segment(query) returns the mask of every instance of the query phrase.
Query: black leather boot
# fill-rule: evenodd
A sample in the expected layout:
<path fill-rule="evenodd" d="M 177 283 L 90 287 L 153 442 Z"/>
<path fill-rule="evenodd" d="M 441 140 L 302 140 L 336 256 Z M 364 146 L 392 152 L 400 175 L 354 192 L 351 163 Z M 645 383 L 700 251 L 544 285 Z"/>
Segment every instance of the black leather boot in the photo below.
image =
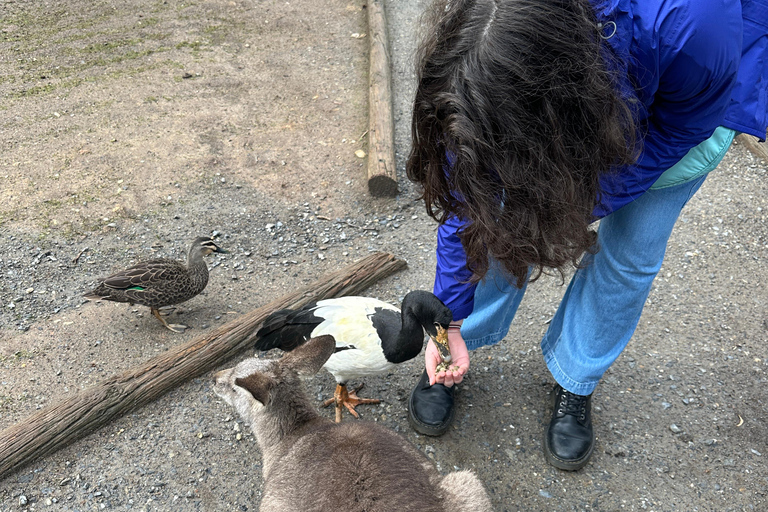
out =
<path fill-rule="evenodd" d="M 549 463 L 560 469 L 572 471 L 580 469 L 586 465 L 593 452 L 595 444 L 595 438 L 591 421 L 591 395 L 585 396 L 577 395 L 564 390 L 561 386 L 556 384 L 553 390 L 553 396 L 554 408 L 551 420 L 546 432 L 544 446 L 545 455 Z"/>
<path fill-rule="evenodd" d="M 429 385 L 429 378 L 426 369 L 411 394 L 409 401 L 409 412 L 408 416 L 409 422 L 414 430 L 424 435 L 437 436 L 444 434 L 449 427 L 455 415 L 454 406 L 454 394 L 455 386 L 449 387 L 439 384 Z"/>

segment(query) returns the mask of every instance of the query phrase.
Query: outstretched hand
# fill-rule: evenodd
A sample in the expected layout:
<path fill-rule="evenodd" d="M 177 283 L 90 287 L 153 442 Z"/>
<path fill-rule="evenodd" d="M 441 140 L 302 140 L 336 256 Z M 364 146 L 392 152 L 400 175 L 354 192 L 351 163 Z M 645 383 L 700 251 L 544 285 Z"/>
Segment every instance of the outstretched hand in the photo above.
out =
<path fill-rule="evenodd" d="M 430 385 L 437 383 L 450 387 L 461 382 L 469 369 L 469 356 L 467 348 L 459 329 L 450 329 L 448 332 L 448 343 L 452 358 L 449 370 L 436 373 L 436 366 L 442 362 L 440 354 L 436 346 L 432 340 L 429 341 L 425 352 L 425 360 L 426 370 L 429 377 Z"/>

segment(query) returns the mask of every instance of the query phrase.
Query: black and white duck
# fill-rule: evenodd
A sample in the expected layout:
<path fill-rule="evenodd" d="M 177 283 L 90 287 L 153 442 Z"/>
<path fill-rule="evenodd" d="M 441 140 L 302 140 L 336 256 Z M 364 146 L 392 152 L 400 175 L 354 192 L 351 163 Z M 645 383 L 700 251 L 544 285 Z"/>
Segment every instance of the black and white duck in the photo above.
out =
<path fill-rule="evenodd" d="M 336 350 L 324 366 L 335 378 L 337 386 L 333 397 L 324 404 L 336 403 L 336 421 L 341 422 L 342 407 L 346 407 L 353 416 L 358 417 L 355 407 L 359 404 L 378 403 L 380 400 L 359 398 L 355 393 L 360 390 L 348 391 L 345 385 L 349 380 L 387 372 L 399 364 L 414 358 L 420 353 L 425 341 L 425 333 L 436 342 L 444 361 L 451 361 L 447 343 L 447 330 L 452 318 L 451 311 L 433 293 L 418 290 L 407 293 L 402 302 L 402 309 L 380 300 L 368 297 L 351 296 L 322 300 L 295 310 L 286 309 L 276 311 L 266 318 L 257 335 L 256 349 L 263 351 L 278 348 L 287 352 L 318 336 L 331 335 L 336 339 Z"/>
<path fill-rule="evenodd" d="M 85 298 L 144 305 L 150 307 L 152 313 L 166 327 L 175 332 L 181 332 L 186 326 L 178 324 L 168 324 L 160 313 L 159 308 L 176 304 L 189 300 L 203 291 L 208 283 L 209 273 L 203 257 L 214 252 L 221 253 L 229 252 L 222 249 L 209 237 L 197 237 L 189 249 L 186 263 L 174 260 L 161 258 L 142 261 L 128 268 L 101 279 L 99 285 L 91 291 L 84 294 Z"/>

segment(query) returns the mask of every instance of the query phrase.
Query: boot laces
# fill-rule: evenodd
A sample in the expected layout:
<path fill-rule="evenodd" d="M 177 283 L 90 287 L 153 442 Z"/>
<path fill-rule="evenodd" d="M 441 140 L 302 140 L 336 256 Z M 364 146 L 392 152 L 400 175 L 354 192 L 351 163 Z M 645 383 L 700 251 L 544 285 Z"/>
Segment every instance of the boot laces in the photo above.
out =
<path fill-rule="evenodd" d="M 562 415 L 564 414 L 576 416 L 582 421 L 584 421 L 586 417 L 586 412 L 588 397 L 574 394 L 562 388 L 558 409 L 558 413 Z"/>

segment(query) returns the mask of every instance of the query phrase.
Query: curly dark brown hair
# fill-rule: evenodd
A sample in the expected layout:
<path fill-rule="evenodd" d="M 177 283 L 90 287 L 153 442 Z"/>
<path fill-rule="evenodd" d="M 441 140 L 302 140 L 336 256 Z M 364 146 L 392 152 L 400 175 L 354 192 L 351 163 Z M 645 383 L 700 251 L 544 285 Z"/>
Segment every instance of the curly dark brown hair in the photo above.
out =
<path fill-rule="evenodd" d="M 412 147 L 407 164 L 408 177 L 423 186 L 423 198 L 430 216 L 441 222 L 455 215 L 468 221 L 459 234 L 474 281 L 482 279 L 489 267 L 489 255 L 500 261 L 521 287 L 531 271 L 533 281 L 546 269 L 557 269 L 562 275 L 568 263 L 576 266 L 586 250 L 594 251 L 595 233 L 589 229 L 594 207 L 601 198 L 599 176 L 633 162 L 637 156 L 635 128 L 631 109 L 619 93 L 611 49 L 600 37 L 593 9 L 587 0 L 437 0 L 428 14 L 427 31 L 418 54 L 418 80 L 412 119 Z"/>

